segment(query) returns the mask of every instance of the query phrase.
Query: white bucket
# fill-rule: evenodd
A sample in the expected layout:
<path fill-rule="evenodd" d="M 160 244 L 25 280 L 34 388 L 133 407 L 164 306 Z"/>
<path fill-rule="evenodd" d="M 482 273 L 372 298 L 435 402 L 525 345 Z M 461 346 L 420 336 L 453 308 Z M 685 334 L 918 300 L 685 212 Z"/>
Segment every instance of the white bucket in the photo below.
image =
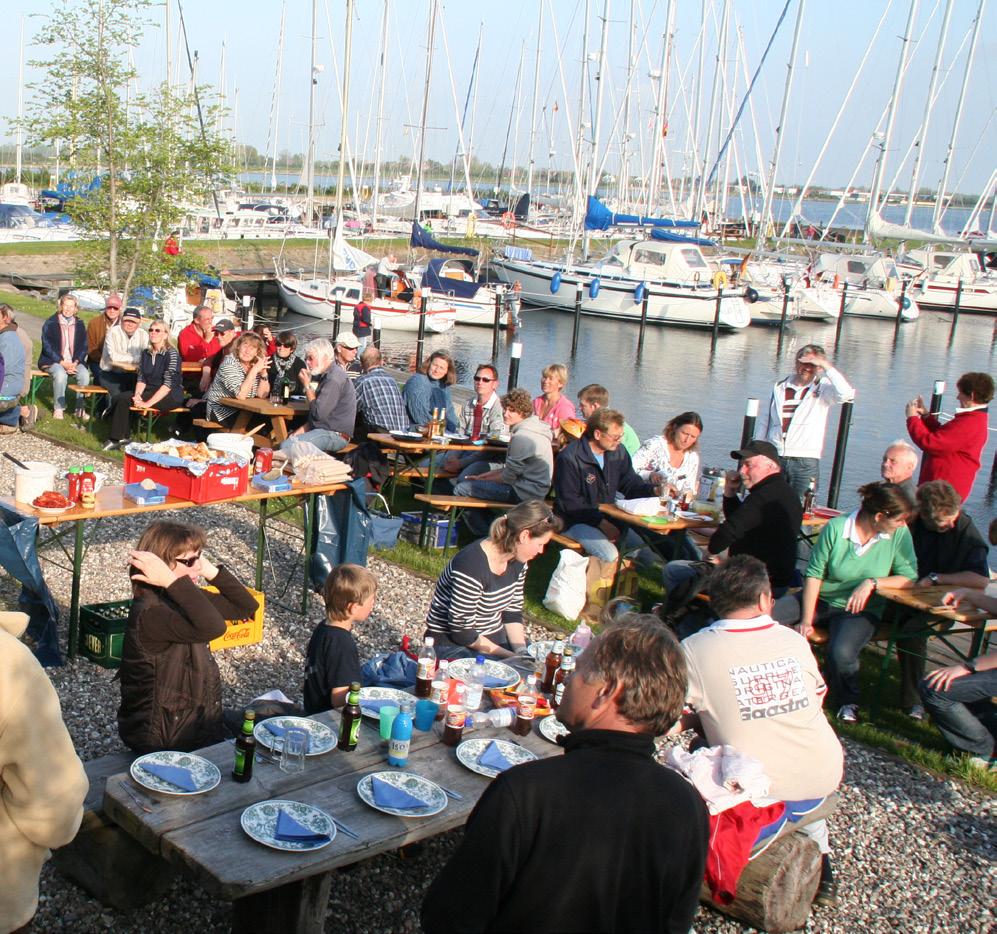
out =
<path fill-rule="evenodd" d="M 45 462 L 25 461 L 26 470 L 16 466 L 14 467 L 15 479 L 14 497 L 17 502 L 28 504 L 45 492 L 54 490 L 57 471 L 56 466 Z"/>
<path fill-rule="evenodd" d="M 207 436 L 207 443 L 210 448 L 239 456 L 250 462 L 253 458 L 253 437 L 236 433 L 212 433 Z"/>

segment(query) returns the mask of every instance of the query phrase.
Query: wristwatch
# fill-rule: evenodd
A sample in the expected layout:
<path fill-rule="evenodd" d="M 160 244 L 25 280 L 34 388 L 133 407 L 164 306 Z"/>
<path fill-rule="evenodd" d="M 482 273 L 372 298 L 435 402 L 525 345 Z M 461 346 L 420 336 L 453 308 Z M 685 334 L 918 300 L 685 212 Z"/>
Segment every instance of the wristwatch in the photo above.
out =
<path fill-rule="evenodd" d="M 938 585 L 939 581 L 939 576 L 937 572 L 930 572 L 927 576 L 933 585 Z"/>

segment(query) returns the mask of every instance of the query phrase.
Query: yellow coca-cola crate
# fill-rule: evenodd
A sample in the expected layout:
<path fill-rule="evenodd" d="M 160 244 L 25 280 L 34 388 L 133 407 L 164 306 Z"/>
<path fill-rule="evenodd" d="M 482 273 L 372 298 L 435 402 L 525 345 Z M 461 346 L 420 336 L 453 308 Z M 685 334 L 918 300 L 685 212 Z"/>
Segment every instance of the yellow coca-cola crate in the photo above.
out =
<path fill-rule="evenodd" d="M 253 618 L 241 620 L 227 620 L 227 629 L 225 633 L 209 643 L 209 647 L 213 652 L 234 647 L 262 642 L 265 598 L 263 593 L 251 588 L 247 588 L 258 603 L 258 608 Z M 206 590 L 217 593 L 217 589 L 212 586 L 206 586 Z"/>

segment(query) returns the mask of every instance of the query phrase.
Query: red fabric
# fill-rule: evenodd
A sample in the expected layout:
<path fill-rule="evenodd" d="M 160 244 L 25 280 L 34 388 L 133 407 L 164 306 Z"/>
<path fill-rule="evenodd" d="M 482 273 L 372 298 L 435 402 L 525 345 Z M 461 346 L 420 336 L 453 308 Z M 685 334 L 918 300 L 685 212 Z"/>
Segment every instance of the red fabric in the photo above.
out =
<path fill-rule="evenodd" d="M 481 426 L 483 418 L 483 406 L 480 402 L 475 402 L 473 411 L 472 428 L 471 436 L 472 440 L 479 440 L 481 432 Z"/>
<path fill-rule="evenodd" d="M 209 358 L 218 352 L 220 348 L 217 336 L 213 334 L 210 341 L 205 341 L 195 324 L 191 323 L 180 331 L 178 338 L 179 351 L 183 362 L 199 362 L 203 359 Z"/>
<path fill-rule="evenodd" d="M 714 901 L 720 904 L 730 904 L 736 897 L 737 881 L 748 862 L 751 851 L 761 829 L 782 817 L 785 811 L 785 804 L 781 801 L 762 808 L 755 807 L 749 800 L 715 815 L 709 815 L 710 837 L 706 862 L 705 879 Z"/>
<path fill-rule="evenodd" d="M 918 484 L 941 478 L 951 483 L 964 501 L 968 499 L 976 475 L 981 465 L 981 456 L 988 437 L 988 414 L 986 408 L 957 414 L 943 425 L 936 416 L 912 416 L 907 419 L 907 429 L 912 440 L 924 453 Z"/>

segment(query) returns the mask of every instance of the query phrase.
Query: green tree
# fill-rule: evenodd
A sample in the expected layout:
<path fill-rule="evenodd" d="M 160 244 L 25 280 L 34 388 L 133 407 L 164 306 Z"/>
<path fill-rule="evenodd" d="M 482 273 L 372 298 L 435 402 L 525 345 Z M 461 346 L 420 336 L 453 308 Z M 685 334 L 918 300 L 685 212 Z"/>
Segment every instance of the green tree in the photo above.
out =
<path fill-rule="evenodd" d="M 58 0 L 35 41 L 46 57 L 33 63 L 46 69 L 46 79 L 34 86 L 27 128 L 33 142 L 60 147 L 73 172 L 69 181 L 76 190 L 87 192 L 67 202 L 67 210 L 87 243 L 78 271 L 84 281 L 99 282 L 126 294 L 135 285 L 161 286 L 178 284 L 192 258 L 180 263 L 162 252 L 162 242 L 181 222 L 186 207 L 204 203 L 220 178 L 231 175 L 233 163 L 230 146 L 212 131 L 219 111 L 205 90 L 177 89 L 164 84 L 151 91 L 135 91 L 139 75 L 129 63 L 129 50 L 137 47 L 147 26 L 151 0 Z"/>

